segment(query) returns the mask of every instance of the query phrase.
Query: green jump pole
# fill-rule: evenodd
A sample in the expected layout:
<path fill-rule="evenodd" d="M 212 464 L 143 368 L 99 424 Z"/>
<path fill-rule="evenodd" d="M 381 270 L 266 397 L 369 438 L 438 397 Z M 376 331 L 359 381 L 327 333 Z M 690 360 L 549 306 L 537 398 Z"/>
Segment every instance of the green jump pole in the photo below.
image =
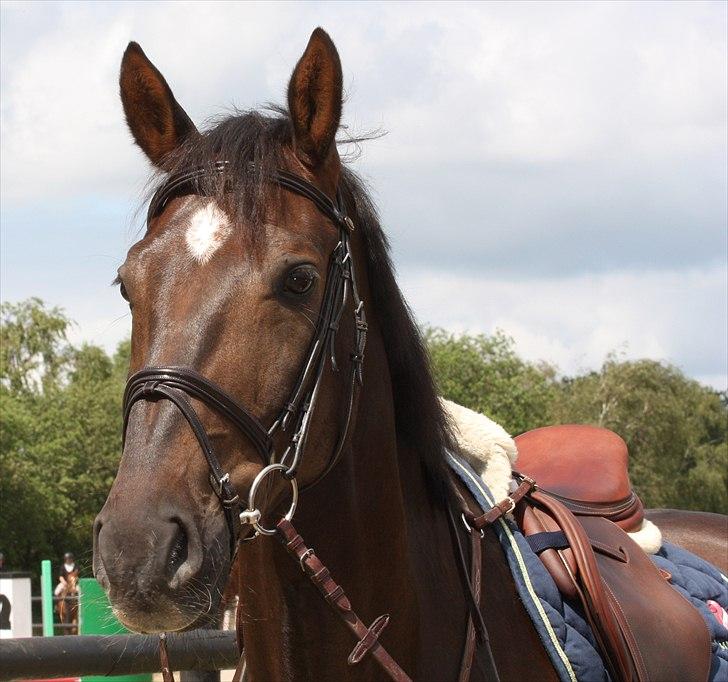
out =
<path fill-rule="evenodd" d="M 54 636 L 53 590 L 52 569 L 50 560 L 43 560 L 41 563 L 41 585 L 43 636 Z"/>

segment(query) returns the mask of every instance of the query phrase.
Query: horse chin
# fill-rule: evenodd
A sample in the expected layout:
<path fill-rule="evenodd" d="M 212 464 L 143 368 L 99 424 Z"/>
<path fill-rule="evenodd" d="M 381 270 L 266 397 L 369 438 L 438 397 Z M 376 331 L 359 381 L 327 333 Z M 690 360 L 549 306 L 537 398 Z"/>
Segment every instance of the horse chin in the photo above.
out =
<path fill-rule="evenodd" d="M 179 632 L 216 625 L 218 620 L 222 595 L 229 572 L 228 561 L 215 575 L 203 574 L 195 577 L 187 587 L 179 590 L 159 589 L 139 591 L 132 589 L 120 594 L 113 589 L 108 592 L 114 615 L 124 627 L 133 632 L 144 633 Z"/>
<path fill-rule="evenodd" d="M 125 628 L 132 632 L 143 634 L 149 634 L 165 632 L 182 632 L 195 629 L 209 627 L 215 625 L 217 621 L 215 615 L 216 611 L 187 612 L 174 605 L 169 611 L 160 609 L 155 612 L 128 611 L 121 608 L 112 608 L 114 615 Z"/>
<path fill-rule="evenodd" d="M 199 628 L 208 627 L 216 624 L 220 601 L 219 595 L 216 599 L 210 599 L 203 604 L 196 600 L 186 603 L 181 603 L 165 597 L 158 598 L 144 604 L 120 604 L 112 607 L 113 614 L 125 628 L 133 632 L 142 633 L 181 632 Z"/>

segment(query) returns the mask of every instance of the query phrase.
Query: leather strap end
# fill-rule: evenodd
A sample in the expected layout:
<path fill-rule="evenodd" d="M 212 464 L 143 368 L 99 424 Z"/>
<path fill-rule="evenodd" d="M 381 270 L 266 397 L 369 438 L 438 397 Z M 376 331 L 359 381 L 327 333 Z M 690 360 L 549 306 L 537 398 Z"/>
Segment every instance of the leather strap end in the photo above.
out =
<path fill-rule="evenodd" d="M 161 671 L 163 682 L 174 682 L 174 676 L 170 668 L 168 653 L 166 643 L 166 633 L 161 633 L 159 636 L 159 648 Z"/>
<path fill-rule="evenodd" d="M 502 517 L 512 512 L 516 506 L 524 497 L 535 489 L 536 485 L 532 479 L 523 476 L 523 480 L 513 493 L 508 497 L 494 505 L 490 510 L 481 516 L 473 517 L 466 515 L 466 519 L 472 527 L 481 530 L 486 526 L 490 525 Z"/>

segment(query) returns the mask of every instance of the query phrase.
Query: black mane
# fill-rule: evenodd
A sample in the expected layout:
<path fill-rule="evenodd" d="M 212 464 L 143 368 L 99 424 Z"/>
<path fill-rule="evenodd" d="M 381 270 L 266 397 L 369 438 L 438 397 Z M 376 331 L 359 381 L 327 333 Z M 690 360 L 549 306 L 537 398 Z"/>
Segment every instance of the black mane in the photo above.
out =
<path fill-rule="evenodd" d="M 400 438 L 419 455 L 431 492 L 437 500 L 446 500 L 450 490 L 445 453 L 453 444 L 449 423 L 440 405 L 425 344 L 396 280 L 387 238 L 381 228 L 377 212 L 362 182 L 354 172 L 342 166 L 341 189 L 347 208 L 366 246 L 368 277 L 371 300 L 366 302 L 386 332 L 383 337 L 392 382 L 397 433 Z M 198 168 L 209 168 L 211 172 L 205 175 L 200 190 L 207 195 L 232 198 L 243 224 L 254 225 L 263 214 L 266 204 L 278 196 L 268 179 L 272 170 L 285 167 L 283 150 L 292 143 L 291 124 L 285 109 L 272 107 L 265 111 L 237 112 L 219 121 L 215 126 L 185 142 L 166 164 L 165 173 L 151 190 L 155 191 L 164 184 L 167 174 L 183 173 Z M 219 174 L 213 171 L 215 162 L 222 159 L 229 162 L 223 183 Z M 346 143 L 361 141 L 348 138 Z"/>
<path fill-rule="evenodd" d="M 344 166 L 341 187 L 348 209 L 361 233 L 367 249 L 367 264 L 372 313 L 378 317 L 384 333 L 383 338 L 392 384 L 397 434 L 420 456 L 431 491 L 439 501 L 447 499 L 450 479 L 445 458 L 445 449 L 455 450 L 449 423 L 440 404 L 426 346 L 410 309 L 397 283 L 388 240 L 381 227 L 376 209 L 362 183 L 354 172 Z"/>

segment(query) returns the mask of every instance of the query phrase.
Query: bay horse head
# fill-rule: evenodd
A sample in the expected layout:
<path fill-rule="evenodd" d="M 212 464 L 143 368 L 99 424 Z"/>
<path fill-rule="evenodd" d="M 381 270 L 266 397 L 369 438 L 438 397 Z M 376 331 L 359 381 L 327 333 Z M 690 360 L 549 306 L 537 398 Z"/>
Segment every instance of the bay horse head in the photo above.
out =
<path fill-rule="evenodd" d="M 338 342 L 352 350 L 341 363 L 357 369 L 366 329 L 362 304 L 354 299 L 357 328 L 340 320 L 357 292 L 349 241 L 353 224 L 345 215 L 340 185 L 341 166 L 335 143 L 342 107 L 342 71 L 337 51 L 325 31 L 316 29 L 288 85 L 288 110 L 232 116 L 207 132 L 199 132 L 174 97 L 165 79 L 135 42 L 129 45 L 122 60 L 120 83 L 122 103 L 134 140 L 165 177 L 150 205 L 146 234 L 132 247 L 118 273 L 120 288 L 132 311 L 131 377 L 125 400 L 125 444 L 117 477 L 95 525 L 95 571 L 122 622 L 135 630 L 185 629 L 214 614 L 239 534 L 238 505 L 268 462 L 283 462 L 260 482 L 259 496 L 266 497 L 266 509 L 275 509 L 291 492 L 290 479 L 304 487 L 322 476 L 342 436 L 339 404 L 353 401 L 353 384 L 322 370 L 329 356 L 335 361 Z M 301 459 L 306 439 L 317 442 L 316 450 Z M 310 423 L 314 407 L 321 418 Z"/>
<path fill-rule="evenodd" d="M 132 137 L 158 171 L 142 239 L 132 246 L 117 275 L 121 292 L 132 310 L 131 367 L 124 399 L 124 445 L 116 479 L 94 526 L 94 571 L 121 622 L 134 631 L 186 630 L 216 620 L 235 552 L 247 662 L 269 674 L 278 665 L 293 665 L 293 656 L 273 657 L 267 640 L 284 632 L 297 656 L 304 656 L 311 631 L 291 615 L 300 607 L 318 614 L 317 632 L 331 643 L 344 637 L 321 613 L 319 603 L 306 608 L 310 587 L 294 588 L 305 576 L 280 563 L 282 549 L 264 541 L 281 517 L 291 518 L 301 492 L 295 523 L 347 578 L 347 586 L 371 609 L 388 610 L 397 621 L 404 659 L 435 666 L 427 641 L 454 637 L 465 609 L 457 569 L 433 582 L 443 563 L 430 543 L 450 547 L 450 529 L 445 510 L 450 484 L 444 453 L 453 441 L 438 398 L 422 338 L 397 285 L 384 234 L 362 182 L 340 161 L 335 140 L 342 111 L 342 70 L 337 50 L 325 31 L 316 28 L 289 81 L 287 107 L 236 113 L 199 132 L 173 95 L 165 79 L 134 42 L 125 51 L 120 74 L 121 98 Z M 415 650 L 409 625 L 432 612 L 436 626 Z"/>

